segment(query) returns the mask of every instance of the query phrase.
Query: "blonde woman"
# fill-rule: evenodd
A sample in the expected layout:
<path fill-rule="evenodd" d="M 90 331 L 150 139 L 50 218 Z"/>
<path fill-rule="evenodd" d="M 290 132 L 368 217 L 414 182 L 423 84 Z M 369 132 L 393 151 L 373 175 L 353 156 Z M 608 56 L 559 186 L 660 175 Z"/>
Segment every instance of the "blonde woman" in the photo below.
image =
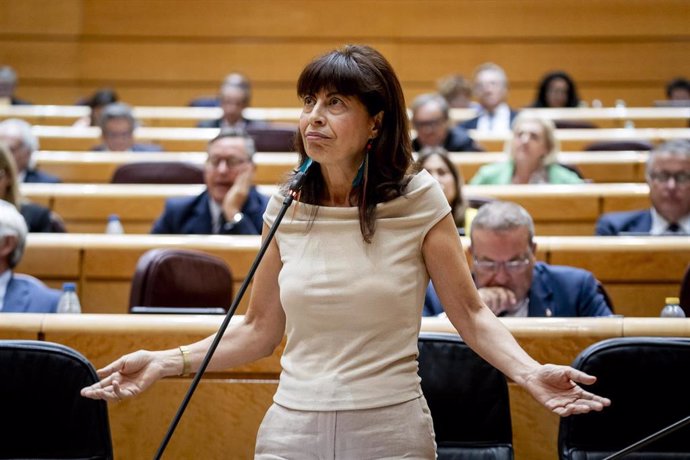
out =
<path fill-rule="evenodd" d="M 570 184 L 583 183 L 584 181 L 577 173 L 557 163 L 556 157 L 560 147 L 559 143 L 555 136 L 555 125 L 549 120 L 526 114 L 521 114 L 515 119 L 512 130 L 513 135 L 506 144 L 506 150 L 511 157 L 508 161 L 490 164 L 481 167 L 469 183 L 474 185 L 525 184 L 548 183 L 553 184 Z"/>

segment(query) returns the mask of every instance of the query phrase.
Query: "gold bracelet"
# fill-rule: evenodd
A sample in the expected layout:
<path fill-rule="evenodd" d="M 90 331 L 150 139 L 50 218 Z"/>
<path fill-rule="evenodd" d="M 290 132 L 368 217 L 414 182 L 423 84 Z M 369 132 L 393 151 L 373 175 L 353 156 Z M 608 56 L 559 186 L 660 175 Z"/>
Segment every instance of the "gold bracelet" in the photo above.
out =
<path fill-rule="evenodd" d="M 190 351 L 188 347 L 183 345 L 178 347 L 181 353 L 183 362 L 182 376 L 185 377 L 189 375 L 190 373 L 190 364 L 189 355 Z"/>

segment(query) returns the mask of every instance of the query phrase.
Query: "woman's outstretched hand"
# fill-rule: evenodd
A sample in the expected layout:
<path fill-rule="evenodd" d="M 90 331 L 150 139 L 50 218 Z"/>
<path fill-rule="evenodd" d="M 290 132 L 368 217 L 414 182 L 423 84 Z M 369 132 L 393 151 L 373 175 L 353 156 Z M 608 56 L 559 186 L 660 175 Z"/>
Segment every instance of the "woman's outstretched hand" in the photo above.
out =
<path fill-rule="evenodd" d="M 101 380 L 92 385 L 81 390 L 81 396 L 89 398 L 117 402 L 133 397 L 144 391 L 155 382 L 166 375 L 163 352 L 153 352 L 141 350 L 122 357 L 96 372 Z"/>
<path fill-rule="evenodd" d="M 610 400 L 587 391 L 580 387 L 578 383 L 590 385 L 596 381 L 596 377 L 592 376 L 568 366 L 563 366 L 548 364 L 539 367 L 537 371 L 528 377 L 525 382 L 525 387 L 535 399 L 560 416 L 587 413 L 591 411 L 600 411 L 611 404 Z"/>

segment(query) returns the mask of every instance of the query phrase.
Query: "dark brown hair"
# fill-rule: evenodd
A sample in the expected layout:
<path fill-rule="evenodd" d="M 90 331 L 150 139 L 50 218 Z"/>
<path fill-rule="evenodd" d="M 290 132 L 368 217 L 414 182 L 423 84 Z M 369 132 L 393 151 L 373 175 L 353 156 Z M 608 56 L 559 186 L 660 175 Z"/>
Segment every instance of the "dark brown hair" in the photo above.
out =
<path fill-rule="evenodd" d="M 367 179 L 353 188 L 350 199 L 352 204 L 358 206 L 361 233 L 365 241 L 370 242 L 375 232 L 376 205 L 402 195 L 408 181 L 405 176 L 412 162 L 411 145 L 407 113 L 401 85 L 391 65 L 379 52 L 365 45 L 347 45 L 315 59 L 304 68 L 297 82 L 297 93 L 300 98 L 316 94 L 323 89 L 357 97 L 366 108 L 371 117 L 383 111 L 379 135 L 373 142 L 367 163 Z M 300 194 L 300 201 L 311 204 L 318 205 L 323 196 L 325 184 L 318 164 L 314 163 L 308 171 L 305 184 Z M 300 156 L 300 166 L 308 159 L 301 135 L 297 136 L 295 144 Z"/>
<path fill-rule="evenodd" d="M 462 227 L 465 223 L 465 212 L 468 206 L 468 203 L 462 192 L 462 188 L 464 184 L 464 180 L 460 172 L 448 155 L 448 151 L 441 147 L 425 147 L 419 153 L 419 157 L 415 165 L 417 170 L 425 169 L 425 164 L 427 160 L 434 156 L 438 156 L 447 167 L 455 182 L 456 195 L 453 201 L 449 203 L 451 207 L 454 220 L 457 227 Z"/>

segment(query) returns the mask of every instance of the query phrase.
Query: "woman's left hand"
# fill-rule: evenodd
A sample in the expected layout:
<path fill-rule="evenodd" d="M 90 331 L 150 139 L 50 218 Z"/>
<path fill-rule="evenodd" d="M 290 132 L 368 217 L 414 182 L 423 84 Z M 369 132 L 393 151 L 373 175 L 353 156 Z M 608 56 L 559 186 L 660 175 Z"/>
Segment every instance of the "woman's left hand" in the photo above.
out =
<path fill-rule="evenodd" d="M 558 415 L 563 416 L 586 413 L 593 411 L 600 411 L 611 403 L 609 399 L 596 395 L 581 388 L 578 383 L 590 385 L 596 381 L 596 377 L 587 374 L 571 367 L 548 364 L 542 366 L 525 380 L 525 388 L 531 393 L 534 398 Z"/>

